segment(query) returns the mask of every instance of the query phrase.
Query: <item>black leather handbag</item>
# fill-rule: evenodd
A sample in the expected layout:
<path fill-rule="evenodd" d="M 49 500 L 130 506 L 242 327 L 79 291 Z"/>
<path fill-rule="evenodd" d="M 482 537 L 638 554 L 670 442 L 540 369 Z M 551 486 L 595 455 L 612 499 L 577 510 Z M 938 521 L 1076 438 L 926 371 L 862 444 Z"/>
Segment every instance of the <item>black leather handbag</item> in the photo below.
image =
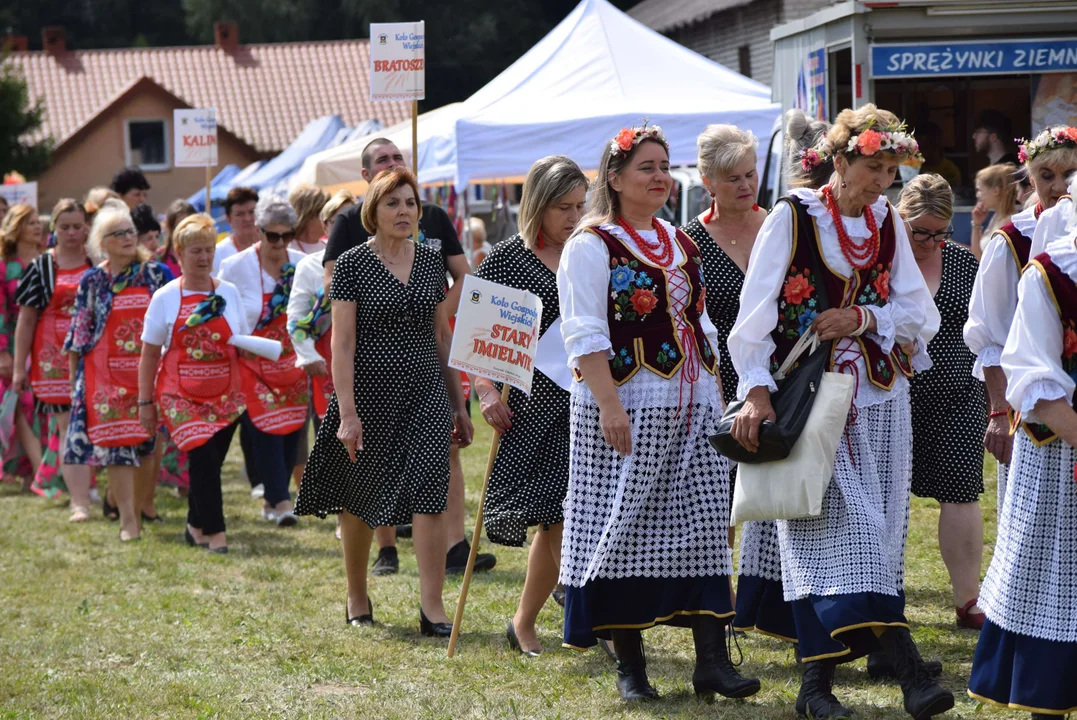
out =
<path fill-rule="evenodd" d="M 749 464 L 758 464 L 782 460 L 790 455 L 806 424 L 818 391 L 823 373 L 827 370 L 833 350 L 833 341 L 811 343 L 816 348 L 777 383 L 777 390 L 771 396 L 771 403 L 777 419 L 774 423 L 765 419 L 759 428 L 759 447 L 757 452 L 751 452 L 738 443 L 731 433 L 733 423 L 745 403 L 742 399 L 728 405 L 719 423 L 717 433 L 710 436 L 709 441 L 717 452 L 735 462 Z M 816 278 L 822 278 L 816 246 L 811 244 L 812 263 Z M 828 308 L 828 300 L 824 291 L 816 294 L 817 310 L 820 314 Z M 807 341 L 814 331 L 810 329 L 803 339 Z M 799 359 L 791 354 L 790 358 L 794 363 Z"/>
<path fill-rule="evenodd" d="M 820 342 L 815 350 L 781 380 L 777 382 L 777 391 L 771 395 L 771 402 L 777 421 L 764 420 L 759 429 L 759 450 L 752 453 L 735 440 L 731 433 L 733 423 L 745 403 L 741 399 L 729 404 L 718 426 L 718 432 L 709 438 L 711 444 L 718 453 L 738 463 L 755 464 L 777 461 L 788 457 L 807 423 L 823 373 L 827 370 L 832 352 L 832 341 Z"/>

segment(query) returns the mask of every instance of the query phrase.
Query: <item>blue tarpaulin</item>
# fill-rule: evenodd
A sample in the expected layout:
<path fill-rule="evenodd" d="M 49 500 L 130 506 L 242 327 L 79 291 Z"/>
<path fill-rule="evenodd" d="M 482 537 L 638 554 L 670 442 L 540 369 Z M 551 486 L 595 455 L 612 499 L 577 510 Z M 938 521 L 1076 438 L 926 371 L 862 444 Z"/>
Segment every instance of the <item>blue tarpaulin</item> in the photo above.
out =
<path fill-rule="evenodd" d="M 229 164 L 222 169 L 211 181 L 211 201 L 218 202 L 223 199 L 223 194 L 219 199 L 214 192 L 222 185 L 227 183 L 240 173 L 240 168 L 234 164 Z M 205 212 L 205 192 L 203 187 L 201 189 L 188 198 L 188 202 L 192 204 L 198 212 Z"/>

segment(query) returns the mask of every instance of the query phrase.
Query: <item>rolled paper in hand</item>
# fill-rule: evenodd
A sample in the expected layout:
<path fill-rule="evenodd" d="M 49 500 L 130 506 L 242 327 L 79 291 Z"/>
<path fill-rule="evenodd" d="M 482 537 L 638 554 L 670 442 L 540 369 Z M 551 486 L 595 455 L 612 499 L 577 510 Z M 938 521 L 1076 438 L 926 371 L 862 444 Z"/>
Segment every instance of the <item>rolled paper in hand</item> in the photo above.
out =
<path fill-rule="evenodd" d="M 251 335 L 234 335 L 229 339 L 229 344 L 233 345 L 239 349 L 249 352 L 274 362 L 278 360 L 282 352 L 282 346 L 280 341 Z"/>

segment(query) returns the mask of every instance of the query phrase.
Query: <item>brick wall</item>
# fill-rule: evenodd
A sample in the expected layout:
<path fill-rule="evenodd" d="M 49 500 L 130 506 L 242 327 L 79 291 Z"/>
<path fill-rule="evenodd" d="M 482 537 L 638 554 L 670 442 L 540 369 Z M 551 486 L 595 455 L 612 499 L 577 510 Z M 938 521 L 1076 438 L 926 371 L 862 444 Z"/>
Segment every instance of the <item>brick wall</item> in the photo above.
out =
<path fill-rule="evenodd" d="M 747 45 L 752 78 L 767 85 L 771 82 L 773 63 L 773 47 L 769 38 L 770 31 L 774 26 L 804 17 L 828 5 L 833 4 L 833 0 L 753 0 L 748 4 L 718 13 L 694 25 L 667 31 L 666 35 L 677 42 L 735 71 L 740 72 L 740 47 Z"/>

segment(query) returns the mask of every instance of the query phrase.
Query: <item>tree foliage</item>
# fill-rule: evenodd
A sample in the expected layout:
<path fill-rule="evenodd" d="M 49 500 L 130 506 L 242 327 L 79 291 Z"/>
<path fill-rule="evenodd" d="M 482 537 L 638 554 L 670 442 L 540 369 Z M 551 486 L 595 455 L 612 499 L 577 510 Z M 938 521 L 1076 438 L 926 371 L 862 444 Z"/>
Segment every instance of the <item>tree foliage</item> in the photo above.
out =
<path fill-rule="evenodd" d="M 24 139 L 41 128 L 44 110 L 40 101 L 32 104 L 25 80 L 12 64 L 0 62 L 0 174 L 15 170 L 30 178 L 35 177 L 46 169 L 52 146 L 51 137 L 34 142 L 28 142 Z"/>

